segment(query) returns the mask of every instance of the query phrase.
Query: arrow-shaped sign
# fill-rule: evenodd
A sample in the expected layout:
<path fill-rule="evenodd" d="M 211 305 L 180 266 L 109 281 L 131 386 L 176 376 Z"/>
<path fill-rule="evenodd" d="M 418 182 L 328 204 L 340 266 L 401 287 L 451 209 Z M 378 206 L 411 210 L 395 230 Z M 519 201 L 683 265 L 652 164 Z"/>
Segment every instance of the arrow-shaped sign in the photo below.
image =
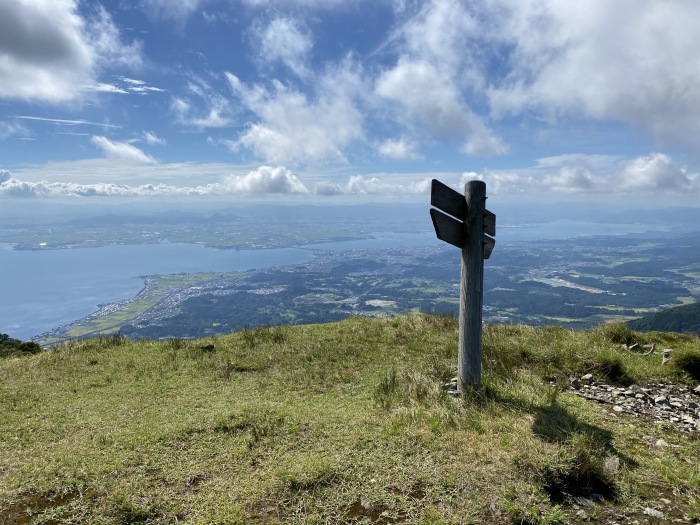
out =
<path fill-rule="evenodd" d="M 464 221 L 467 214 L 466 198 L 455 190 L 433 178 L 431 186 L 431 205 L 442 211 L 431 208 L 430 212 L 435 231 L 438 238 L 461 249 L 465 243 L 465 226 Z M 488 260 L 495 245 L 495 240 L 491 237 L 496 235 L 496 215 L 484 208 L 483 215 L 483 233 L 482 246 L 484 247 L 483 258 Z"/>
<path fill-rule="evenodd" d="M 485 233 L 491 236 L 496 236 L 496 215 L 489 211 L 485 209 L 484 214 L 483 225 Z"/>
<path fill-rule="evenodd" d="M 431 188 L 431 205 L 460 220 L 463 221 L 466 214 L 466 200 L 464 196 L 436 179 L 433 178 Z"/>
<path fill-rule="evenodd" d="M 484 235 L 483 238 L 482 243 L 484 250 L 484 256 L 483 254 L 484 259 L 489 259 L 490 256 L 495 246 L 495 240 L 487 235 Z"/>
<path fill-rule="evenodd" d="M 430 213 L 436 234 L 438 238 L 460 249 L 464 246 L 464 223 L 453 218 L 435 209 L 431 209 Z"/>

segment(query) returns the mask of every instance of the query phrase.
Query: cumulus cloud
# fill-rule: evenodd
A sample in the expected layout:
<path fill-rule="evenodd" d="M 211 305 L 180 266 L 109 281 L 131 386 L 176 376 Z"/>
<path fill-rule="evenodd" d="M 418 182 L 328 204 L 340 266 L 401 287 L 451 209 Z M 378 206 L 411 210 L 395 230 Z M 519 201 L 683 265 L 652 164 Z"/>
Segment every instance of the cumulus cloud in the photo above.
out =
<path fill-rule="evenodd" d="M 287 67 L 298 76 L 302 77 L 309 74 L 309 69 L 307 65 L 307 56 L 312 47 L 312 39 L 310 34 L 302 28 L 300 23 L 293 19 L 285 17 L 279 17 L 272 20 L 264 27 L 257 27 L 254 32 L 259 48 L 258 58 L 264 63 L 272 65 L 280 63 Z"/>
<path fill-rule="evenodd" d="M 139 42 L 125 43 L 107 11 L 99 5 L 88 15 L 79 12 L 77 0 L 36 0 L 31 2 L 0 2 L 0 76 L 3 80 L 0 84 L 0 97 L 4 98 L 55 103 L 75 100 L 99 83 L 95 81 L 98 73 L 107 63 L 135 67 L 141 63 L 141 46 Z"/>
<path fill-rule="evenodd" d="M 483 76 L 469 52 L 471 42 L 469 37 L 479 28 L 474 18 L 458 0 L 432 0 L 425 3 L 421 11 L 401 28 L 397 45 L 399 57 L 395 66 L 384 71 L 377 80 L 375 90 L 377 95 L 395 103 L 398 107 L 394 113 L 394 119 L 415 132 L 422 130 L 429 132 L 429 136 L 438 138 L 459 137 L 464 141 L 460 151 L 469 155 L 499 155 L 507 153 L 509 147 L 487 125 L 482 117 L 473 110 L 466 96 L 484 85 Z"/>
<path fill-rule="evenodd" d="M 506 54 L 507 71 L 489 87 L 490 103 L 495 116 L 515 114 L 533 110 L 553 118 L 562 115 L 581 116 L 605 121 L 614 120 L 640 126 L 655 137 L 688 138 L 700 131 L 700 59 L 700 35 L 694 22 L 700 18 L 700 4 L 683 0 L 660 2 L 652 0 L 592 0 L 581 3 L 552 0 L 497 0 L 492 2 L 485 27 L 493 27 L 490 37 L 498 52 Z"/>
<path fill-rule="evenodd" d="M 620 172 L 620 183 L 621 189 L 629 191 L 642 190 L 646 191 L 661 190 L 674 190 L 681 191 L 698 189 L 698 174 L 689 174 L 687 167 L 679 165 L 670 157 L 661 153 L 651 153 L 650 155 L 636 158 L 626 163 Z"/>
<path fill-rule="evenodd" d="M 343 148 L 363 139 L 364 133 L 362 124 L 363 118 L 355 102 L 357 91 L 361 85 L 360 77 L 353 64 L 348 62 L 327 71 L 316 81 L 317 94 L 312 98 L 275 80 L 269 88 L 261 85 L 248 86 L 232 73 L 226 73 L 226 77 L 234 94 L 256 120 L 230 145 L 235 149 L 244 147 L 271 163 L 294 164 L 309 162 L 344 161 Z"/>
<path fill-rule="evenodd" d="M 115 142 L 110 140 L 103 136 L 92 136 L 91 142 L 100 148 L 107 157 L 130 161 L 140 163 L 153 164 L 158 163 L 154 158 L 148 155 L 138 148 L 127 142 Z"/>
<path fill-rule="evenodd" d="M 424 194 L 428 192 L 431 184 L 431 178 L 426 178 L 416 182 L 401 183 L 393 182 L 385 182 L 376 177 L 365 177 L 361 175 L 350 176 L 346 183 L 342 184 L 329 181 L 322 181 L 316 184 L 314 194 L 327 196 L 338 195 L 357 195 L 380 194 L 386 195 L 393 194 Z"/>
<path fill-rule="evenodd" d="M 415 152 L 415 146 L 403 137 L 398 139 L 387 139 L 378 146 L 378 152 L 384 157 L 397 160 L 408 161 L 419 160 L 423 158 Z"/>
<path fill-rule="evenodd" d="M 700 191 L 700 174 L 689 172 L 686 166 L 680 165 L 667 155 L 660 153 L 651 154 L 630 159 L 626 159 L 614 156 L 594 155 L 565 155 L 540 159 L 536 166 L 519 170 L 487 170 L 481 173 L 464 173 L 461 178 L 462 183 L 476 179 L 486 181 L 490 193 L 517 193 L 540 194 L 548 193 L 629 194 L 647 195 L 659 193 L 684 193 Z"/>
<path fill-rule="evenodd" d="M 0 170 L 0 196 L 17 197 L 169 197 L 177 196 L 198 197 L 236 195 L 305 194 L 309 192 L 305 185 L 289 170 L 281 166 L 274 167 L 262 166 L 242 176 L 230 175 L 222 178 L 220 182 L 197 186 L 177 186 L 166 184 L 150 184 L 134 185 L 107 183 L 84 184 L 65 182 L 29 182 L 13 178 L 9 171 Z"/>
<path fill-rule="evenodd" d="M 262 166 L 254 170 L 243 176 L 230 176 L 224 179 L 222 185 L 228 190 L 233 193 L 258 194 L 279 194 L 308 193 L 306 186 L 289 170 L 282 166 L 271 167 L 269 166 Z"/>

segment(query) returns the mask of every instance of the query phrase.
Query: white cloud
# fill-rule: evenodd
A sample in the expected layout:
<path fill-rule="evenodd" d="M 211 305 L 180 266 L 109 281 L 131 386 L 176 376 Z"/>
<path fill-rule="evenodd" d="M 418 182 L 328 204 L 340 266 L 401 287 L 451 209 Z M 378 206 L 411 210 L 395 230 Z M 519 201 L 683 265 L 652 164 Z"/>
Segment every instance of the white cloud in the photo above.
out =
<path fill-rule="evenodd" d="M 150 145 L 164 145 L 168 142 L 164 139 L 159 137 L 154 133 L 150 131 L 144 131 L 143 134 L 144 140 Z"/>
<path fill-rule="evenodd" d="M 700 3 L 682 0 L 659 2 L 652 0 L 589 0 L 585 2 L 562 2 L 558 0 L 495 0 L 491 5 L 487 27 L 494 27 L 491 37 L 495 53 L 504 53 L 508 70 L 489 89 L 491 107 L 496 117 L 533 110 L 551 118 L 570 115 L 606 121 L 614 120 L 638 126 L 658 138 L 691 140 L 700 130 L 700 38 L 696 22 L 700 17 Z"/>
<path fill-rule="evenodd" d="M 357 3 L 358 0 L 242 0 L 243 3 L 255 7 L 263 7 L 270 6 L 278 9 L 283 7 L 292 8 L 323 9 L 333 8 L 337 6 L 345 6 Z"/>
<path fill-rule="evenodd" d="M 266 166 L 261 166 L 255 170 L 251 171 L 246 176 L 230 176 L 225 179 L 222 184 L 227 190 L 233 193 L 256 194 L 277 194 L 308 193 L 308 190 L 302 182 L 289 170 L 281 166 L 274 167 Z"/>
<path fill-rule="evenodd" d="M 158 162 L 152 157 L 148 155 L 138 148 L 126 142 L 115 142 L 110 140 L 103 136 L 93 136 L 90 141 L 100 148 L 107 157 L 136 162 L 139 163 L 154 164 Z"/>
<path fill-rule="evenodd" d="M 620 174 L 620 186 L 622 190 L 642 190 L 646 191 L 663 190 L 691 191 L 699 189 L 700 180 L 697 174 L 690 174 L 685 166 L 679 165 L 668 156 L 661 153 L 651 153 L 650 155 L 636 158 L 626 163 Z"/>
<path fill-rule="evenodd" d="M 140 6 L 149 15 L 155 17 L 174 21 L 183 25 L 187 18 L 197 10 L 201 4 L 205 3 L 205 0 L 140 0 Z"/>
<path fill-rule="evenodd" d="M 146 81 L 117 75 L 115 77 L 121 85 L 104 84 L 100 84 L 97 86 L 105 86 L 105 90 L 111 90 L 115 92 L 126 94 L 134 94 L 145 95 L 152 92 L 165 92 L 164 89 L 149 85 Z"/>
<path fill-rule="evenodd" d="M 355 102 L 361 81 L 353 64 L 348 62 L 326 71 L 316 81 L 317 94 L 314 99 L 275 80 L 270 89 L 259 85 L 247 86 L 231 73 L 225 73 L 234 94 L 240 101 L 257 119 L 231 144 L 236 148 L 245 147 L 268 162 L 283 164 L 295 164 L 311 162 L 344 161 L 343 149 L 364 138 L 362 123 L 363 118 Z"/>
<path fill-rule="evenodd" d="M 107 12 L 100 6 L 94 9 L 91 16 L 80 14 L 77 0 L 35 0 L 31 2 L 0 2 L 0 79 L 0 98 L 57 103 L 78 99 L 93 86 L 97 85 L 96 76 L 107 63 L 135 67 L 141 63 L 141 47 L 139 42 L 127 44 L 122 41 L 119 32 Z"/>
<path fill-rule="evenodd" d="M 398 160 L 407 161 L 419 160 L 423 157 L 415 152 L 415 145 L 404 138 L 397 139 L 388 139 L 378 145 L 378 152 L 384 157 Z"/>
<path fill-rule="evenodd" d="M 472 155 L 495 155 L 507 153 L 508 147 L 487 128 L 483 122 L 461 99 L 461 92 L 451 79 L 429 62 L 421 60 L 417 61 L 402 59 L 394 68 L 384 73 L 378 80 L 376 90 L 380 96 L 397 102 L 401 107 L 397 117 L 411 127 L 426 126 L 433 136 L 444 137 L 455 135 L 464 137 L 465 143 L 462 149 L 466 153 Z"/>
<path fill-rule="evenodd" d="M 123 94 L 127 94 L 129 92 L 117 86 L 111 84 L 99 83 L 92 89 L 101 92 L 106 92 Z"/>
<path fill-rule="evenodd" d="M 660 153 L 652 153 L 648 155 L 629 159 L 612 156 L 596 155 L 565 155 L 540 159 L 534 167 L 517 170 L 487 170 L 481 173 L 464 173 L 461 178 L 462 183 L 475 179 L 484 180 L 487 184 L 489 193 L 506 194 L 510 193 L 536 195 L 549 193 L 608 194 L 630 195 L 683 194 L 700 192 L 700 174 L 692 173 L 684 166 L 680 165 L 667 155 Z"/>
<path fill-rule="evenodd" d="M 256 46 L 259 50 L 258 57 L 264 63 L 273 65 L 277 63 L 283 64 L 298 76 L 303 77 L 309 74 L 307 63 L 307 56 L 312 47 L 312 39 L 309 33 L 301 28 L 299 22 L 291 18 L 279 17 L 272 20 L 264 27 L 257 27 L 254 31 L 256 41 Z"/>
<path fill-rule="evenodd" d="M 346 184 L 340 184 L 328 181 L 321 181 L 315 185 L 314 194 L 327 196 L 338 195 L 357 195 L 380 194 L 386 195 L 393 194 L 425 194 L 430 190 L 431 178 L 424 178 L 423 180 L 405 183 L 391 182 L 385 182 L 376 177 L 372 177 L 368 178 L 361 175 L 350 176 Z"/>
<path fill-rule="evenodd" d="M 465 5 L 457 0 L 431 0 L 424 3 L 418 13 L 404 24 L 386 45 L 396 50 L 398 57 L 396 64 L 382 73 L 376 81 L 375 94 L 396 104 L 392 115 L 395 120 L 416 135 L 420 132 L 428 139 L 456 137 L 464 141 L 460 151 L 469 155 L 499 155 L 507 153 L 509 147 L 487 125 L 483 117 L 472 109 L 479 103 L 478 96 L 483 90 L 485 82 L 474 43 L 477 34 L 482 31 L 473 14 L 467 11 Z"/>
<path fill-rule="evenodd" d="M 14 116 L 14 118 L 26 120 L 46 122 L 58 125 L 67 126 L 76 126 L 81 125 L 98 126 L 106 128 L 117 129 L 121 128 L 121 126 L 105 123 L 101 123 L 82 120 L 61 119 L 44 117 L 39 117 L 22 115 Z"/>
<path fill-rule="evenodd" d="M 30 135 L 29 130 L 20 124 L 16 122 L 10 121 L 0 121 L 0 140 L 3 140 L 13 136 L 18 137 L 27 137 Z"/>
<path fill-rule="evenodd" d="M 309 193 L 304 185 L 292 172 L 281 166 L 276 167 L 262 166 L 244 175 L 238 176 L 230 175 L 222 178 L 220 182 L 196 186 L 177 186 L 163 183 L 134 185 L 109 183 L 95 183 L 83 184 L 67 182 L 29 182 L 13 178 L 8 171 L 0 170 L 0 196 L 15 197 L 170 197 L 178 196 L 197 197 L 236 195 L 300 194 Z"/>
<path fill-rule="evenodd" d="M 186 87 L 187 91 L 193 98 L 172 96 L 170 108 L 182 124 L 199 128 L 221 128 L 230 126 L 233 122 L 231 116 L 233 110 L 228 99 L 223 96 L 218 92 L 201 77 L 191 74 Z"/>

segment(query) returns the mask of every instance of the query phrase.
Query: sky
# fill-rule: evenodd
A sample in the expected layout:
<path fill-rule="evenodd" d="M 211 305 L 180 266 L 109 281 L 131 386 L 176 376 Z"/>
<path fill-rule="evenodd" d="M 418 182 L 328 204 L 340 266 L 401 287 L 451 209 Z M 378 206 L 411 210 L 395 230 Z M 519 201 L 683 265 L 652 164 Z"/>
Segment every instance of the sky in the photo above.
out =
<path fill-rule="evenodd" d="M 579 3 L 554 0 L 31 0 L 0 0 L 0 203 L 24 199 L 87 202 L 139 199 L 225 199 L 235 203 L 270 197 L 280 202 L 329 203 L 384 199 L 427 203 L 430 179 L 437 178 L 459 190 L 468 180 L 485 180 L 488 195 L 523 202 L 606 202 L 697 206 L 700 193 L 700 155 L 696 148 L 700 131 L 700 3 L 695 0 L 588 0 Z"/>

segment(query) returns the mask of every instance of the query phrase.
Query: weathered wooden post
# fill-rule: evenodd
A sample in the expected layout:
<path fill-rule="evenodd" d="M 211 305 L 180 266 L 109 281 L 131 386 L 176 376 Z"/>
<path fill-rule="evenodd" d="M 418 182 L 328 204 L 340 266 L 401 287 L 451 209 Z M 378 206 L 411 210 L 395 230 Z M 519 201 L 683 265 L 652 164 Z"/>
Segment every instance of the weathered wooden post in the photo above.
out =
<path fill-rule="evenodd" d="M 438 238 L 462 249 L 460 291 L 459 342 L 458 363 L 459 391 L 463 391 L 465 386 L 480 387 L 481 383 L 483 282 L 484 259 L 488 259 L 496 243 L 489 235 L 495 236 L 495 215 L 485 209 L 486 186 L 483 181 L 471 181 L 466 184 L 464 196 L 434 179 L 431 190 L 431 205 L 451 215 L 451 217 L 435 209 L 430 210 L 431 218 Z"/>

